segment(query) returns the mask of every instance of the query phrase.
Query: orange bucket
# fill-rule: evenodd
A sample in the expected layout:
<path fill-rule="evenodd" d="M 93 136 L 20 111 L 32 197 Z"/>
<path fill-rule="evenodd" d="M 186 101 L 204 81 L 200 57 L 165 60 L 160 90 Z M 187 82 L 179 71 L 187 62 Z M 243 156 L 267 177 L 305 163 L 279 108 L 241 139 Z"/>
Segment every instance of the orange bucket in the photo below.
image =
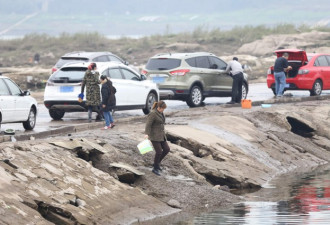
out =
<path fill-rule="evenodd" d="M 245 99 L 241 100 L 241 107 L 246 109 L 250 109 L 252 106 L 252 101 L 248 99 Z"/>

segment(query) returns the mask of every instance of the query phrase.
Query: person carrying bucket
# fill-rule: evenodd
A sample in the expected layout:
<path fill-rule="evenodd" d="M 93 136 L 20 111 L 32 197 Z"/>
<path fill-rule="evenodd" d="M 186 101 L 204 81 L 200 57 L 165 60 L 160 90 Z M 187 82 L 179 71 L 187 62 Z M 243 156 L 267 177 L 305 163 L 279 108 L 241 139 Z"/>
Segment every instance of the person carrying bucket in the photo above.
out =
<path fill-rule="evenodd" d="M 165 118 L 164 113 L 163 113 L 167 106 L 165 102 L 161 100 L 161 101 L 153 103 L 152 110 L 149 114 L 147 118 L 145 129 L 146 139 L 147 137 L 151 141 L 156 153 L 154 159 L 153 169 L 152 172 L 159 176 L 162 175 L 159 173 L 163 170 L 160 166 L 161 162 L 170 151 L 170 149 L 168 145 L 166 136 L 165 131 Z"/>

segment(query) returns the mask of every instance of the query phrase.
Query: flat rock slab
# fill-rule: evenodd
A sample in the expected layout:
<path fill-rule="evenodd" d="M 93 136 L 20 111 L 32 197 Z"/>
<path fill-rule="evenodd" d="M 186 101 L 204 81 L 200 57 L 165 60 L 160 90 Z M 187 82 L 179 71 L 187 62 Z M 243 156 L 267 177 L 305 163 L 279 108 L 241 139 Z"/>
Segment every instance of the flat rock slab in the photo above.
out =
<path fill-rule="evenodd" d="M 89 150 L 95 150 L 102 154 L 104 154 L 108 152 L 105 148 L 98 144 L 88 140 L 85 138 L 81 138 L 83 139 L 76 139 L 67 141 L 63 141 L 49 142 L 49 143 L 54 145 L 60 147 L 71 150 L 82 148 Z"/>
<path fill-rule="evenodd" d="M 71 140 L 73 141 L 62 141 L 50 142 L 50 144 L 52 144 L 56 146 L 71 150 L 77 149 L 78 148 L 82 148 L 82 146 L 80 142 L 81 141 L 75 140 Z"/>
<path fill-rule="evenodd" d="M 84 138 L 83 138 L 79 140 L 81 141 L 80 142 L 82 145 L 86 144 L 90 146 L 94 149 L 104 154 L 108 152 L 107 150 L 100 145 L 96 143 L 90 141 Z"/>
<path fill-rule="evenodd" d="M 146 174 L 129 165 L 122 163 L 112 163 L 111 162 L 110 167 L 122 168 L 127 170 L 135 174 L 135 175 L 142 176 Z"/>

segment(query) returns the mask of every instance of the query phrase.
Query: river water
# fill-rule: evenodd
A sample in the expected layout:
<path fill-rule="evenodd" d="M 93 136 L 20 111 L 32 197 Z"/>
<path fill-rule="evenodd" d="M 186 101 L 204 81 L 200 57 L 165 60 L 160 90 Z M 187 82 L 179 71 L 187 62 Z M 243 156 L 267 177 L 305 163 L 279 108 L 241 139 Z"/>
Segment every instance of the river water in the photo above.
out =
<path fill-rule="evenodd" d="M 246 224 L 250 225 L 269 224 L 278 224 L 282 225 L 293 224 L 316 225 L 320 224 L 325 225 L 330 225 L 330 165 L 326 165 L 311 172 L 300 175 L 284 175 L 272 181 L 263 188 L 254 193 L 244 194 L 244 202 L 235 205 L 233 208 L 225 210 L 218 210 L 211 213 L 207 213 L 197 216 L 191 220 L 177 223 L 177 225 L 188 225 L 236 224 Z"/>

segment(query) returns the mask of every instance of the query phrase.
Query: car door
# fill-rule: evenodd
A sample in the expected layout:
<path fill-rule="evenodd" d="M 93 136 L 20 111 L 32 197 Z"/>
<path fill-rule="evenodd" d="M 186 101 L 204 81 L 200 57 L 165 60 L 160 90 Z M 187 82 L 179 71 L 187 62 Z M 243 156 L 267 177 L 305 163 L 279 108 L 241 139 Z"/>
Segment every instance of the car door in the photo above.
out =
<path fill-rule="evenodd" d="M 7 86 L 4 81 L 4 79 L 0 79 L 0 109 L 2 116 L 1 122 L 10 122 L 14 120 L 15 120 L 15 96 L 12 96 Z"/>
<path fill-rule="evenodd" d="M 203 83 L 204 87 L 203 87 L 205 92 L 209 92 L 209 93 L 214 91 L 214 85 L 217 73 L 214 69 L 211 69 L 211 65 L 209 60 L 207 56 L 199 56 L 195 58 L 196 60 L 196 67 L 197 71 L 196 71 L 200 76 L 201 80 Z"/>
<path fill-rule="evenodd" d="M 323 89 L 329 89 L 330 85 L 330 70 L 329 63 L 325 55 L 322 55 L 317 58 L 318 65 L 318 69 L 321 76 L 321 78 L 323 81 Z"/>
<path fill-rule="evenodd" d="M 139 75 L 138 75 L 132 71 L 131 71 L 126 68 L 121 68 L 121 70 L 124 76 L 125 82 L 125 92 L 127 95 L 127 100 L 130 105 L 142 105 L 146 104 L 146 99 L 149 91 L 148 86 L 143 85 L 143 83 L 140 79 Z"/>
<path fill-rule="evenodd" d="M 213 89 L 217 92 L 231 92 L 233 80 L 232 77 L 230 77 L 226 71 L 227 64 L 225 62 L 218 58 L 213 56 L 209 56 L 209 59 L 211 63 L 211 67 L 214 68 L 214 72 L 216 73 L 216 77 L 213 85 Z"/>
<path fill-rule="evenodd" d="M 116 106 L 124 106 L 128 105 L 128 103 L 126 97 L 126 92 L 125 94 L 126 86 L 125 81 L 119 68 L 117 67 L 112 67 L 114 68 L 109 68 L 101 74 L 105 75 L 110 78 L 114 87 L 116 88 L 116 95 L 115 93 L 116 99 Z"/>
<path fill-rule="evenodd" d="M 15 121 L 24 121 L 28 119 L 28 117 L 30 110 L 30 103 L 19 87 L 11 80 L 9 79 L 5 79 L 5 83 L 6 83 L 11 94 L 14 100 L 15 104 Z"/>
<path fill-rule="evenodd" d="M 325 56 L 328 62 L 328 67 L 327 65 L 326 71 L 327 71 L 325 75 L 326 82 L 327 84 L 326 89 L 330 89 L 330 56 L 326 55 L 328 56 Z"/>

